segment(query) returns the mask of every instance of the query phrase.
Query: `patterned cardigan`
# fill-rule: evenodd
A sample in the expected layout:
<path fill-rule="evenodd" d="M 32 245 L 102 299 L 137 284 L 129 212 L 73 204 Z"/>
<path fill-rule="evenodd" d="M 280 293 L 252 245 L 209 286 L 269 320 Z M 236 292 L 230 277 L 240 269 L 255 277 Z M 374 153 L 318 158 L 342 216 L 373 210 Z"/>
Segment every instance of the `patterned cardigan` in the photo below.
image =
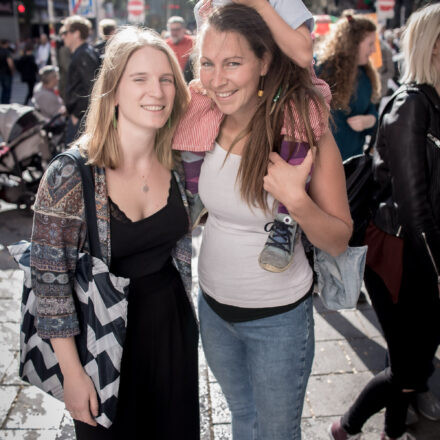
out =
<path fill-rule="evenodd" d="M 32 233 L 31 261 L 32 285 L 37 297 L 37 330 L 41 338 L 72 337 L 80 332 L 73 299 L 74 277 L 79 252 L 87 252 L 85 215 L 82 186 L 80 171 L 75 161 L 67 156 L 60 156 L 51 163 L 41 181 L 34 206 L 34 217 Z M 99 239 L 104 260 L 110 267 L 110 216 L 104 168 L 94 167 L 95 195 Z M 172 254 L 174 264 L 179 271 L 187 294 L 191 302 L 191 230 L 177 242 Z M 182 172 L 173 171 L 178 183 L 184 205 L 188 213 L 188 204 L 181 181 Z"/>

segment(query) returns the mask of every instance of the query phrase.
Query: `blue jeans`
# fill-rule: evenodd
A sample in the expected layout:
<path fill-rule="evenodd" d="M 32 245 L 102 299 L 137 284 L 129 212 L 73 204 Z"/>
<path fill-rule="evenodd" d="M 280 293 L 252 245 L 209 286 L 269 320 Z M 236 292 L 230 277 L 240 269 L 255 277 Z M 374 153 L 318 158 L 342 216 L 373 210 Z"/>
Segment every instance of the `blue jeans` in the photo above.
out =
<path fill-rule="evenodd" d="M 314 326 L 312 297 L 310 296 L 288 312 L 256 320 L 237 323 L 229 323 L 218 316 L 210 307 L 200 292 L 199 297 L 199 314 L 202 343 L 208 364 L 219 383 L 225 396 L 232 415 L 232 431 L 234 440 L 301 440 L 300 424 L 305 393 L 314 355 Z"/>

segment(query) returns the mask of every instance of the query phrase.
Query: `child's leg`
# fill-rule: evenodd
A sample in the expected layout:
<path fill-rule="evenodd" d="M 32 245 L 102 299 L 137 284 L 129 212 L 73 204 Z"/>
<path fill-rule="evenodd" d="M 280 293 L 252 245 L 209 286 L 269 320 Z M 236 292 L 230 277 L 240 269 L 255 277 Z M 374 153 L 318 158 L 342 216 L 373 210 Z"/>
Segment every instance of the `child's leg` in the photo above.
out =
<path fill-rule="evenodd" d="M 269 230 L 266 224 L 266 230 L 270 233 L 267 241 L 259 258 L 259 263 L 262 268 L 272 272 L 281 272 L 287 269 L 293 261 L 293 255 L 298 227 L 296 221 L 292 219 L 286 208 L 283 204 L 279 203 L 277 214 Z M 309 147 L 307 143 L 298 143 L 283 141 L 281 145 L 280 156 L 291 165 L 298 165 L 302 163 L 308 151 Z"/>
<path fill-rule="evenodd" d="M 306 156 L 309 149 L 308 143 L 298 143 L 283 141 L 281 145 L 280 156 L 287 162 L 291 165 L 298 165 L 302 163 Z M 288 214 L 287 209 L 279 202 L 278 213 Z M 307 184 L 308 187 L 308 181 Z"/>
<path fill-rule="evenodd" d="M 190 216 L 193 230 L 197 226 L 201 219 L 207 212 L 198 194 L 198 185 L 201 168 L 205 153 L 201 152 L 182 152 L 181 154 L 185 177 L 189 208 L 190 208 Z"/>
<path fill-rule="evenodd" d="M 184 169 L 186 185 L 186 189 L 193 195 L 198 194 L 198 184 L 200 173 L 201 168 L 203 161 L 205 153 L 195 152 L 185 152 L 187 151 L 181 153 L 183 167 Z"/>

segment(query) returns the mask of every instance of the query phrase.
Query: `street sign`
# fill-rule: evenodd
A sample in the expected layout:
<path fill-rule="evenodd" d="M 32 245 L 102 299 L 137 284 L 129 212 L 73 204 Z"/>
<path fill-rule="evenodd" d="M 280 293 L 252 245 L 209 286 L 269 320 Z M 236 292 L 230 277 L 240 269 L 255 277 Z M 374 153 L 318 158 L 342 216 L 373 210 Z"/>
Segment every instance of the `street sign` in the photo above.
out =
<path fill-rule="evenodd" d="M 378 16 L 378 20 L 381 22 L 387 19 L 390 19 L 394 17 L 394 14 L 395 0 L 377 0 L 376 7 L 377 12 Z"/>
<path fill-rule="evenodd" d="M 144 0 L 129 0 L 127 6 L 127 13 L 128 11 L 127 17 L 128 21 L 132 23 L 141 23 L 145 21 L 145 7 Z"/>
<path fill-rule="evenodd" d="M 70 15 L 79 15 L 91 18 L 95 17 L 95 6 L 94 4 L 96 0 L 69 0 L 69 7 Z"/>

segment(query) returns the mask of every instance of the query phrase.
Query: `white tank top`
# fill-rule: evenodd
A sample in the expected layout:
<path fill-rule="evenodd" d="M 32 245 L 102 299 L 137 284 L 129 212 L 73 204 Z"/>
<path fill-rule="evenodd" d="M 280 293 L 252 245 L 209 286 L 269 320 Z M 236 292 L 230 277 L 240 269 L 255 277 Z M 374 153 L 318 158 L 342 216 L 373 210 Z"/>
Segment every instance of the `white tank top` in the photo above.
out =
<path fill-rule="evenodd" d="M 199 183 L 200 196 L 209 213 L 208 219 L 204 229 L 198 265 L 199 281 L 203 291 L 220 303 L 245 308 L 260 308 L 282 306 L 295 302 L 303 297 L 311 287 L 313 275 L 300 240 L 296 244 L 294 251 L 294 261 L 285 272 L 277 273 L 268 272 L 259 266 L 258 257 L 269 235 L 263 227 L 274 217 L 255 206 L 252 210 L 241 197 L 239 183 L 235 183 L 242 156 L 230 154 L 225 162 L 227 152 L 216 143 L 214 149 L 206 154 L 202 165 Z M 274 199 L 268 195 L 269 206 L 273 206 Z"/>

